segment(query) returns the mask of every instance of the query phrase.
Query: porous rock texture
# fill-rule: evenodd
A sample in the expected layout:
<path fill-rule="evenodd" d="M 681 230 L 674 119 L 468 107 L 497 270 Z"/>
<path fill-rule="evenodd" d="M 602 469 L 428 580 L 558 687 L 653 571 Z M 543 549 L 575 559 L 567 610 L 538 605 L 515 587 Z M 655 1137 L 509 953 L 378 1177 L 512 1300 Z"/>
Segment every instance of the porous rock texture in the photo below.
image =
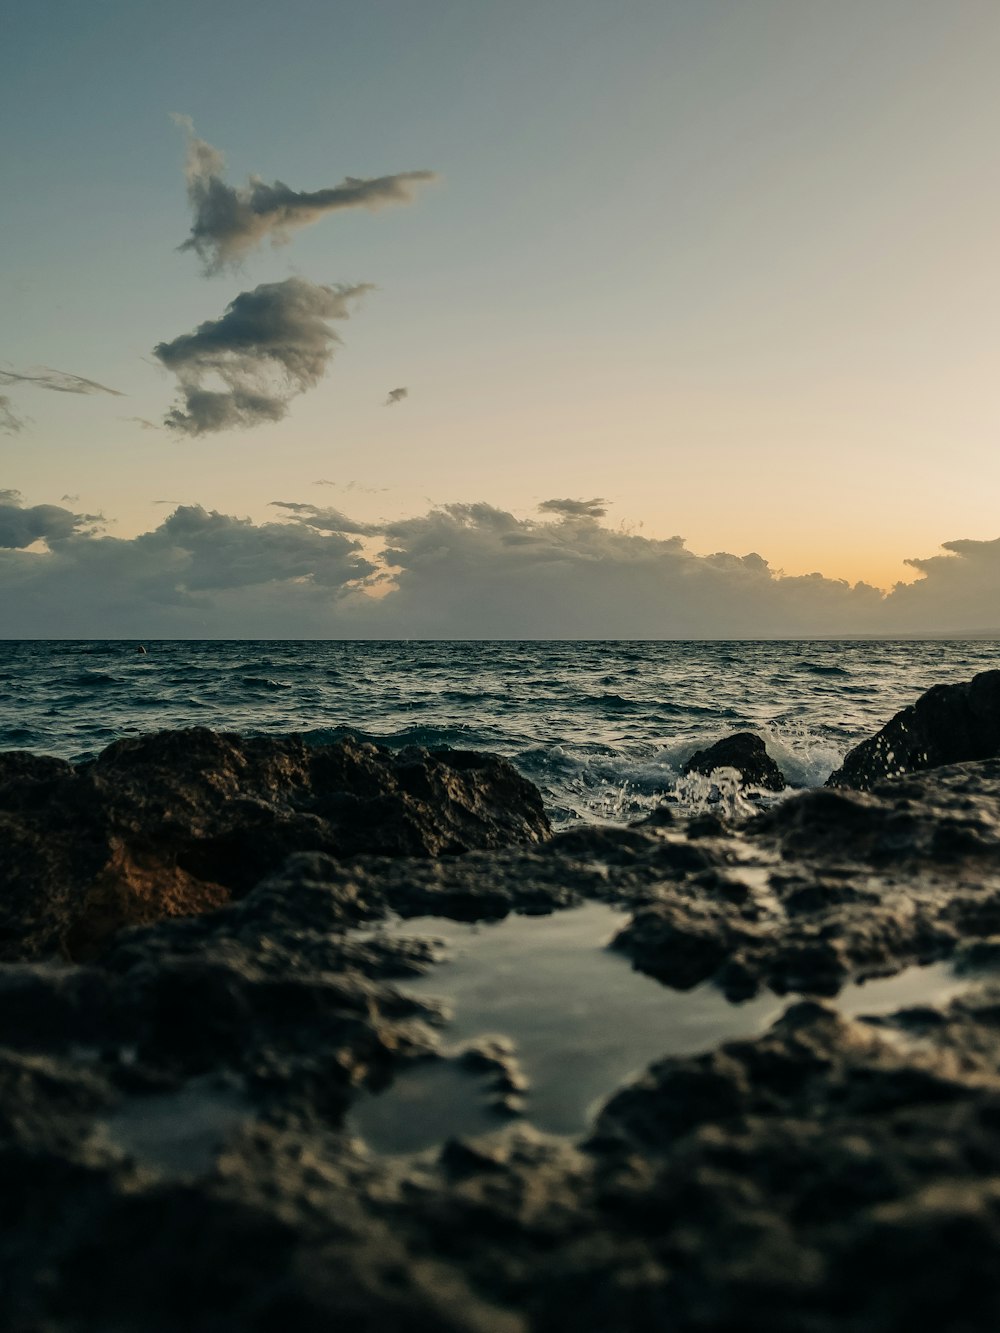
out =
<path fill-rule="evenodd" d="M 117 741 L 93 761 L 77 764 L 19 751 L 0 753 L 0 958 L 61 954 L 73 958 L 90 957 L 119 926 L 210 910 L 243 893 L 294 851 L 317 850 L 341 857 L 363 852 L 432 857 L 547 837 L 549 828 L 538 791 L 502 758 L 483 753 L 407 749 L 395 753 L 353 737 L 310 748 L 299 738 L 248 738 L 196 728 Z"/>
<path fill-rule="evenodd" d="M 963 683 L 935 685 L 914 703 L 899 712 L 874 736 L 866 739 L 848 753 L 842 766 L 827 779 L 827 786 L 867 790 L 887 777 L 950 764 L 1000 756 L 1000 670 L 988 670 Z"/>
<path fill-rule="evenodd" d="M 753 732 L 740 732 L 723 738 L 706 748 L 695 752 L 682 765 L 682 774 L 697 773 L 708 776 L 720 768 L 733 768 L 739 773 L 742 785 L 778 792 L 786 788 L 785 778 L 778 765 L 767 752 L 764 740 Z"/>
<path fill-rule="evenodd" d="M 351 1329 L 396 1333 L 910 1333 L 917 1327 L 992 1333 L 1000 1321 L 1000 993 L 988 974 L 1000 958 L 1000 759 L 886 780 L 870 792 L 801 792 L 743 826 L 658 816 L 640 826 L 574 828 L 537 843 L 443 857 L 296 853 L 213 912 L 120 930 L 84 962 L 31 961 L 0 965 L 0 1327 L 26 1333 L 148 1333 Z M 644 969 L 673 987 L 709 980 L 731 993 L 802 991 L 768 1032 L 694 1056 L 659 1060 L 627 1088 L 613 1089 L 581 1142 L 538 1134 L 525 1117 L 498 1116 L 498 1133 L 399 1158 L 377 1156 L 351 1133 L 352 1104 L 417 1060 L 446 1059 L 447 1015 L 406 992 L 406 978 L 436 966 L 433 940 L 356 929 L 388 915 L 484 918 L 564 909 L 586 898 L 618 903 L 633 915 L 616 943 Z M 844 1019 L 833 1006 L 841 983 L 951 956 L 980 973 L 956 999 L 871 1020 Z M 506 1065 L 510 1051 L 498 1043 L 459 1057 L 470 1067 Z"/>

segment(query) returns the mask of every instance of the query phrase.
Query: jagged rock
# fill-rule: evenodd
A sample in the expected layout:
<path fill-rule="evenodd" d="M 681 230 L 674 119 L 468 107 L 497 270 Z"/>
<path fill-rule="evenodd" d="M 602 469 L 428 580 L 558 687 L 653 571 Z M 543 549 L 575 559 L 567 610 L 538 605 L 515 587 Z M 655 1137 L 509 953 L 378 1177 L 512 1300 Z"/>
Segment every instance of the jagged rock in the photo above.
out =
<path fill-rule="evenodd" d="M 767 753 L 764 741 L 754 733 L 742 732 L 725 737 L 705 749 L 697 751 L 689 757 L 682 767 L 682 774 L 696 773 L 710 776 L 716 769 L 733 767 L 741 776 L 741 785 L 782 792 L 786 785 L 785 778 L 777 764 Z"/>
<path fill-rule="evenodd" d="M 310 748 L 299 738 L 243 738 L 199 728 L 117 741 L 92 762 L 76 764 L 16 751 L 0 754 L 0 957 L 11 959 L 57 953 L 78 958 L 90 956 L 122 925 L 212 910 L 246 891 L 293 852 L 315 850 L 339 857 L 361 854 L 435 856 L 543 839 L 550 832 L 538 790 L 503 759 L 483 753 L 408 749 L 398 753 L 352 738 Z"/>
<path fill-rule="evenodd" d="M 742 997 L 759 988 L 833 994 L 844 981 L 958 954 L 965 968 L 990 970 L 1000 952 L 1000 758 L 936 769 L 877 784 L 871 792 L 800 792 L 744 826 L 668 824 L 568 832 L 547 840 L 453 856 L 348 854 L 309 844 L 211 912 L 122 929 L 88 962 L 0 964 L 0 1259 L 4 1326 L 33 1333 L 142 1333 L 354 1329 L 394 1333 L 663 1333 L 903 1333 L 920 1326 L 986 1333 L 1000 1325 L 1000 987 L 988 987 L 872 1020 L 846 1020 L 829 1005 L 800 999 L 759 1037 L 656 1062 L 630 1086 L 612 1089 L 583 1142 L 545 1137 L 520 1122 L 479 1140 L 450 1140 L 411 1159 L 381 1157 L 354 1138 L 349 1117 L 357 1098 L 450 1046 L 444 1011 L 406 989 L 406 979 L 435 965 L 434 942 L 355 928 L 388 913 L 484 918 L 559 909 L 591 897 L 632 909 L 618 943 L 640 967 L 676 987 L 707 979 Z M 101 785 L 87 770 L 21 756 L 4 791 L 6 824 L 40 839 L 53 789 L 66 815 L 50 860 L 37 869 L 39 938 L 49 893 L 44 867 L 63 875 L 73 835 L 88 868 L 106 853 L 85 819 L 94 801 L 134 856 L 145 819 L 162 854 L 168 826 L 209 841 L 225 825 L 227 793 L 252 789 L 271 841 L 319 826 L 308 752 L 259 754 L 260 773 L 241 744 L 230 765 L 204 765 L 203 786 L 153 771 L 147 793 L 138 767 Z M 502 1032 L 447 1055 L 498 1078 L 500 1091 L 532 1101 Z"/>
<path fill-rule="evenodd" d="M 826 786 L 868 790 L 886 778 L 940 766 L 990 758 L 1000 755 L 1000 669 L 978 673 L 971 681 L 953 685 L 943 684 L 932 687 L 913 704 L 896 714 L 878 733 L 848 752 L 841 767 L 828 777 Z"/>

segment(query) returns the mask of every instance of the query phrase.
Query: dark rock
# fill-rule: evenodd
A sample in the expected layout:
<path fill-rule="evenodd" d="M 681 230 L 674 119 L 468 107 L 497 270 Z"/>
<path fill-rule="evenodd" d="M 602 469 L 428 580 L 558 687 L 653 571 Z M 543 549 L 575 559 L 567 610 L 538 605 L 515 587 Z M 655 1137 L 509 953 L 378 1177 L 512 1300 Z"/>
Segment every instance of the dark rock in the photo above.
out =
<path fill-rule="evenodd" d="M 921 772 L 859 792 L 801 792 L 744 826 L 711 824 L 692 842 L 685 823 L 587 831 L 459 856 L 346 854 L 309 843 L 245 888 L 213 912 L 121 929 L 89 962 L 0 964 L 0 1325 L 29 1333 L 147 1333 L 353 1329 L 385 1333 L 663 1333 L 905 1333 L 918 1326 L 986 1333 L 1000 1321 L 1000 987 L 971 988 L 946 1005 L 923 1003 L 875 1020 L 846 1020 L 829 1004 L 800 998 L 765 1033 L 690 1057 L 663 1059 L 607 1098 L 582 1144 L 542 1136 L 521 1120 L 486 1138 L 450 1141 L 412 1159 L 379 1157 L 348 1132 L 355 1099 L 393 1080 L 413 1061 L 450 1058 L 531 1113 L 531 1095 L 504 1034 L 452 1047 L 441 1009 L 392 983 L 435 966 L 436 944 L 366 927 L 384 914 L 487 916 L 558 910 L 589 897 L 630 907 L 634 916 L 616 942 L 640 967 L 676 987 L 710 979 L 736 997 L 761 989 L 833 993 L 843 982 L 957 954 L 968 968 L 990 969 L 1000 952 L 1000 759 Z M 161 840 L 165 822 L 210 841 L 226 814 L 208 793 L 185 786 L 152 812 L 124 781 L 99 792 L 134 848 L 141 813 Z M 12 827 L 42 832 L 49 785 L 65 798 L 66 822 L 89 809 L 86 770 L 21 758 L 4 807 Z M 321 797 L 288 758 L 292 776 L 246 780 L 272 824 L 314 831 Z M 64 868 L 69 853 L 57 846 L 50 865 Z"/>
<path fill-rule="evenodd" d="M 210 911 L 246 891 L 293 852 L 318 850 L 340 858 L 369 852 L 393 856 L 432 856 L 541 840 L 550 832 L 538 791 L 504 760 L 488 754 L 410 749 L 397 753 L 351 738 L 312 748 L 298 738 L 248 738 L 193 729 L 155 734 L 111 744 L 95 761 L 77 765 L 16 751 L 0 754 L 0 878 L 5 886 L 0 915 L 0 957 L 17 958 L 57 953 L 76 958 L 92 956 L 121 925 Z"/>
<path fill-rule="evenodd" d="M 733 768 L 739 773 L 742 785 L 773 791 L 783 791 L 786 785 L 785 778 L 777 764 L 767 753 L 764 741 L 754 733 L 742 732 L 725 737 L 707 748 L 693 753 L 682 766 L 682 774 L 696 773 L 709 776 L 719 768 Z"/>
<path fill-rule="evenodd" d="M 991 670 L 976 675 L 971 681 L 953 685 L 943 684 L 932 687 L 914 703 L 895 715 L 878 733 L 847 753 L 842 766 L 828 778 L 826 786 L 870 790 L 884 779 L 926 769 L 1000 756 L 1000 670 Z"/>

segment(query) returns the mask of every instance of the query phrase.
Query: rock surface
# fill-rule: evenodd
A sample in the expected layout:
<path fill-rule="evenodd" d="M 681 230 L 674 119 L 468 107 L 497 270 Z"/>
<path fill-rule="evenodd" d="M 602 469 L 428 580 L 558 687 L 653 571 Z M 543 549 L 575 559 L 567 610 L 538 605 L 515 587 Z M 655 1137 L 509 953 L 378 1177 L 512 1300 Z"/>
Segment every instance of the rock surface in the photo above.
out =
<path fill-rule="evenodd" d="M 15 750 L 0 754 L 0 959 L 49 955 L 88 958 L 119 926 L 212 910 L 247 890 L 294 851 L 318 850 L 339 857 L 365 852 L 396 856 L 436 856 L 543 839 L 550 831 L 538 791 L 502 758 L 481 753 L 411 749 L 395 752 L 351 738 L 310 748 L 299 738 L 243 738 L 199 728 L 117 741 L 92 762 L 76 764 Z"/>
<path fill-rule="evenodd" d="M 784 776 L 777 764 L 768 754 L 763 739 L 751 732 L 742 732 L 725 737 L 710 746 L 691 755 L 682 766 L 682 774 L 696 773 L 709 776 L 719 768 L 733 768 L 740 774 L 741 784 L 775 792 L 784 790 L 786 785 Z"/>
<path fill-rule="evenodd" d="M 910 706 L 899 712 L 876 734 L 850 751 L 839 769 L 828 778 L 826 786 L 868 790 L 885 778 L 945 765 L 1000 756 L 1000 669 L 980 673 L 966 683 L 935 685 Z"/>
<path fill-rule="evenodd" d="M 886 780 L 869 793 L 829 790 L 799 793 L 744 826 L 658 817 L 639 827 L 575 828 L 544 840 L 450 857 L 298 850 L 213 912 L 121 930 L 87 961 L 0 964 L 0 1326 L 23 1333 L 143 1333 L 355 1329 L 383 1333 L 844 1333 L 910 1333 L 917 1327 L 992 1333 L 1000 1318 L 1000 989 L 988 976 L 1000 960 L 1000 759 Z M 617 942 L 644 970 L 678 988 L 709 980 L 731 993 L 803 991 L 768 1032 L 691 1057 L 659 1060 L 627 1088 L 612 1089 L 583 1142 L 541 1136 L 515 1112 L 527 1088 L 500 1033 L 461 1052 L 470 1077 L 493 1076 L 516 1117 L 493 1136 L 449 1140 L 419 1157 L 381 1158 L 352 1136 L 346 1117 L 357 1099 L 417 1061 L 442 1058 L 448 1019 L 433 1003 L 406 995 L 406 979 L 436 966 L 433 943 L 356 929 L 389 914 L 483 919 L 561 909 L 587 898 L 622 904 L 633 916 Z M 953 956 L 971 977 L 958 999 L 870 1020 L 846 1020 L 826 1001 L 845 981 Z M 86 782 L 83 773 L 22 764 L 30 779 L 11 788 L 40 822 L 45 781 Z"/>

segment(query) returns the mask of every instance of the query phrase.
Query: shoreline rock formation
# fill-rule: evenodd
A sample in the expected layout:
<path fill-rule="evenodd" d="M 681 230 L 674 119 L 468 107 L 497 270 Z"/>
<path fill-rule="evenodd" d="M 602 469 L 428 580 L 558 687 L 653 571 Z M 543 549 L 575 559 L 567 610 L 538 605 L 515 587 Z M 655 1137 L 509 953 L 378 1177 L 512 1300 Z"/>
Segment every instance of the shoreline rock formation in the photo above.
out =
<path fill-rule="evenodd" d="M 197 728 L 116 741 L 91 762 L 77 764 L 20 751 L 0 752 L 0 960 L 55 954 L 78 959 L 91 956 L 122 926 L 212 910 L 243 894 L 293 852 L 317 850 L 339 857 L 368 853 L 395 856 L 439 856 L 544 839 L 551 832 L 538 790 L 501 757 L 468 751 L 408 749 L 396 752 L 353 738 L 310 748 L 299 738 L 244 737 Z"/>
<path fill-rule="evenodd" d="M 710 746 L 693 753 L 682 766 L 682 774 L 698 773 L 707 776 L 722 768 L 733 768 L 740 774 L 741 785 L 761 788 L 768 791 L 779 792 L 785 790 L 787 784 L 780 768 L 767 752 L 763 739 L 752 732 L 741 732 L 724 737 Z"/>
<path fill-rule="evenodd" d="M 198 732 L 128 742 L 80 768 L 32 756 L 0 755 L 5 957 L 28 959 L 0 965 L 0 1324 L 19 1333 L 143 1333 L 355 1329 L 395 1333 L 835 1333 L 908 1333 L 920 1326 L 988 1333 L 1000 1316 L 1000 758 L 982 758 L 872 782 L 869 790 L 821 789 L 795 793 L 745 824 L 674 817 L 666 808 L 640 825 L 548 830 L 537 794 L 500 760 L 421 752 L 396 755 L 352 742 L 317 755 L 296 742 L 253 742 Z M 614 946 L 658 982 L 683 990 L 709 981 L 734 1000 L 764 989 L 792 997 L 780 1019 L 757 1037 L 655 1062 L 627 1086 L 611 1089 L 581 1141 L 538 1134 L 521 1113 L 516 1053 L 496 1040 L 465 1049 L 469 1077 L 493 1070 L 506 1099 L 496 1135 L 451 1139 L 415 1157 L 379 1157 L 349 1131 L 354 1103 L 418 1061 L 441 1059 L 449 1017 L 436 1003 L 407 993 L 407 980 L 436 966 L 432 941 L 357 929 L 378 919 L 442 916 L 471 920 L 557 911 L 592 898 L 631 913 Z M 966 970 L 968 988 L 949 1001 L 864 1020 L 838 1014 L 834 998 L 844 983 L 947 958 Z M 96 879 L 119 865 L 131 913 L 73 936 Z M 181 916 L 173 869 L 225 893 Z M 135 901 L 152 910 L 159 884 L 162 920 L 142 920 Z"/>
<path fill-rule="evenodd" d="M 826 786 L 867 790 L 885 778 L 957 763 L 1000 756 L 1000 669 L 980 673 L 965 683 L 933 686 L 914 703 L 896 714 L 877 734 L 860 743 L 847 754 L 841 767 L 829 776 Z"/>

